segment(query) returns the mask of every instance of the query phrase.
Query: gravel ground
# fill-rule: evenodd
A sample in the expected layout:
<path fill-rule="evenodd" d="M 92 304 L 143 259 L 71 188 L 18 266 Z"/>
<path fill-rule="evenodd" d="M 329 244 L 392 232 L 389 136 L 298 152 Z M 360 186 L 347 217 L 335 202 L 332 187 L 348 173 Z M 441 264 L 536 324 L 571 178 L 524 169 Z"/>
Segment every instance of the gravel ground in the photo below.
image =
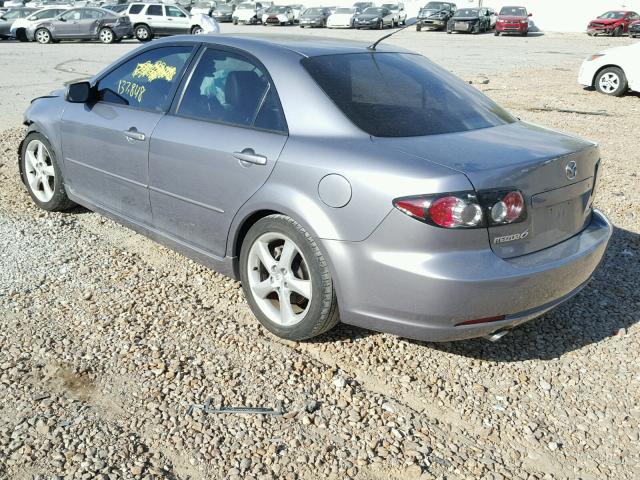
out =
<path fill-rule="evenodd" d="M 19 478 L 358 478 L 364 479 L 461 478 L 473 479 L 640 478 L 640 326 L 640 233 L 637 142 L 640 135 L 640 96 L 612 99 L 576 86 L 575 68 L 521 69 L 510 75 L 474 79 L 480 88 L 522 118 L 586 136 L 602 143 L 603 172 L 596 203 L 617 226 L 606 258 L 589 286 L 569 303 L 492 344 L 482 340 L 443 344 L 416 342 L 345 326 L 313 341 L 300 343 L 279 341 L 256 323 L 245 302 L 239 284 L 204 268 L 100 216 L 80 208 L 68 214 L 49 214 L 35 209 L 18 179 L 15 152 L 23 131 L 12 128 L 0 136 L 0 477 Z M 283 416 L 217 414 L 188 409 L 209 399 L 212 406 L 282 407 Z M 553 109 L 578 110 L 583 114 L 557 112 Z"/>

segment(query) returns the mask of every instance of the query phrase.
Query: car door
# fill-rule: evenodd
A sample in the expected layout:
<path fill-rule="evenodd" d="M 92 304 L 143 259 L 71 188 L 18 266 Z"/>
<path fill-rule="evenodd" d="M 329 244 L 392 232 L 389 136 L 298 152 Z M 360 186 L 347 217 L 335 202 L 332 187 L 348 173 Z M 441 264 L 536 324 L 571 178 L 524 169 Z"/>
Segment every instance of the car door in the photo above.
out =
<path fill-rule="evenodd" d="M 267 180 L 288 138 L 286 125 L 276 90 L 264 67 L 250 57 L 221 49 L 207 48 L 202 53 L 179 100 L 170 113 L 160 120 L 151 139 L 149 162 L 150 174 L 149 181 L 154 227 L 181 241 L 219 257 L 224 257 L 229 227 L 237 211 Z"/>
<path fill-rule="evenodd" d="M 145 21 L 147 22 L 155 34 L 161 35 L 165 35 L 169 32 L 169 27 L 168 23 L 164 14 L 164 10 L 163 5 L 155 4 L 151 4 L 153 5 L 148 5 L 144 14 Z"/>
<path fill-rule="evenodd" d="M 89 39 L 94 38 L 97 34 L 98 25 L 100 20 L 104 17 L 104 12 L 94 9 L 86 8 L 81 10 L 81 18 L 77 25 L 77 29 L 73 36 L 74 38 Z"/>
<path fill-rule="evenodd" d="M 165 5 L 165 20 L 167 24 L 167 34 L 181 34 L 190 33 L 190 20 L 187 14 L 178 7 L 171 5 Z"/>
<path fill-rule="evenodd" d="M 82 9 L 71 9 L 56 19 L 51 22 L 53 27 L 53 34 L 55 38 L 72 38 L 79 30 L 79 24 L 82 14 Z"/>
<path fill-rule="evenodd" d="M 72 193 L 106 209 L 141 223 L 150 223 L 151 217 L 148 188 L 148 158 L 149 140 L 157 124 L 168 109 L 181 77 L 195 47 L 191 45 L 169 45 L 146 50 L 130 59 L 122 62 L 96 82 L 97 101 L 91 104 L 67 103 L 65 107 L 61 124 L 62 149 L 68 187 Z"/>

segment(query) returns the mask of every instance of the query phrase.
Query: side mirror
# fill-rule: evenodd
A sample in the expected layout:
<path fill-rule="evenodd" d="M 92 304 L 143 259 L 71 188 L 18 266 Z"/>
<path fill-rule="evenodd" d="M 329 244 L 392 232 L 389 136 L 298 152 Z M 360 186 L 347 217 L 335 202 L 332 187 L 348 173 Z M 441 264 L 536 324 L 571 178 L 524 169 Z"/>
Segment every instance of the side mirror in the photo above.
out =
<path fill-rule="evenodd" d="M 89 82 L 77 82 L 79 83 L 68 84 L 65 94 L 65 101 L 72 103 L 87 103 L 91 101 L 94 96 L 94 92 Z"/>
<path fill-rule="evenodd" d="M 528 17 L 532 17 L 532 13 L 528 13 Z"/>

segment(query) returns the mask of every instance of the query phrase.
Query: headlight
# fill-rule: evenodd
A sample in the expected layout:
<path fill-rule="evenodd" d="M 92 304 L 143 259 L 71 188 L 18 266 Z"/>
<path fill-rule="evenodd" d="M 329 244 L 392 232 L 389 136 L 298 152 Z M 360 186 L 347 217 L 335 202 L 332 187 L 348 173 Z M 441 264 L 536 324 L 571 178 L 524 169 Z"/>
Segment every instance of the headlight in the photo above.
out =
<path fill-rule="evenodd" d="M 606 54 L 595 54 L 590 56 L 585 60 L 589 61 L 592 61 L 602 57 Z"/>
<path fill-rule="evenodd" d="M 528 24 L 528 21 L 527 20 L 523 20 L 519 22 L 522 24 Z"/>

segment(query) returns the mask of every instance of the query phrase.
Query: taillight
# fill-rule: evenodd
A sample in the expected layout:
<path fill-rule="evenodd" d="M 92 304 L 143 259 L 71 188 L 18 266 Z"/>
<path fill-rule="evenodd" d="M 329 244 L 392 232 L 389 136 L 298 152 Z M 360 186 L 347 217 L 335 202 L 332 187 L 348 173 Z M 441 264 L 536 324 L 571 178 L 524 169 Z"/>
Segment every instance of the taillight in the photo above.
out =
<path fill-rule="evenodd" d="M 526 217 L 526 207 L 523 194 L 517 190 L 493 190 L 489 191 L 481 191 L 477 195 L 473 192 L 460 192 L 437 195 L 422 195 L 398 198 L 393 201 L 393 205 L 404 213 L 420 221 L 443 228 L 474 228 L 509 224 L 523 221 Z"/>
<path fill-rule="evenodd" d="M 427 195 L 399 198 L 393 201 L 394 206 L 408 215 L 426 223 L 445 228 L 475 228 L 483 225 L 483 213 L 474 192 L 460 192 L 442 195 Z"/>

